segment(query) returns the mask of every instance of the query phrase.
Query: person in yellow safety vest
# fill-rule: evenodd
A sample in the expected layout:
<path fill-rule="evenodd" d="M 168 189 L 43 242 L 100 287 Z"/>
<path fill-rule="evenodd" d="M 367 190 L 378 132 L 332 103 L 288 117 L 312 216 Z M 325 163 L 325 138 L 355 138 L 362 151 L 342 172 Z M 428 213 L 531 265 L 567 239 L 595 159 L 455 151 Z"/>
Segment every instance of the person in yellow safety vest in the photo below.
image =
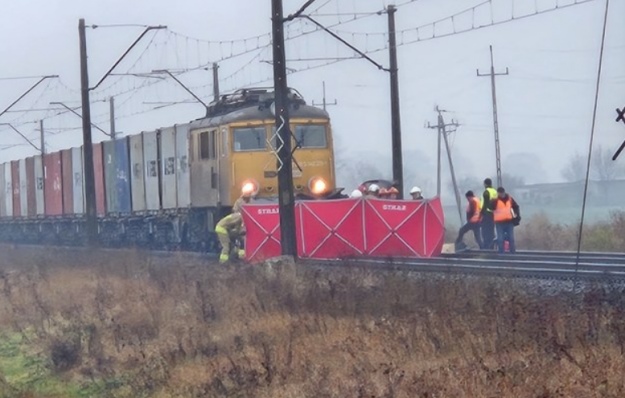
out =
<path fill-rule="evenodd" d="M 220 220 L 217 224 L 215 230 L 222 248 L 219 259 L 220 263 L 226 263 L 230 258 L 230 253 L 232 249 L 232 245 L 234 240 L 245 235 L 245 228 L 241 214 L 242 213 L 236 212 L 228 215 Z M 245 251 L 241 248 L 237 253 L 239 258 L 245 258 Z"/>
<path fill-rule="evenodd" d="M 503 187 L 499 187 L 497 190 L 498 196 L 495 206 L 494 215 L 494 221 L 497 231 L 497 241 L 499 254 L 504 252 L 504 239 L 508 241 L 510 253 L 515 253 L 514 227 L 520 223 L 520 208 L 516 201 L 509 195 L 508 195 Z"/>
<path fill-rule="evenodd" d="M 473 231 L 474 236 L 480 250 L 483 246 L 480 231 L 480 224 L 482 219 L 481 212 L 481 201 L 474 195 L 473 191 L 470 190 L 465 193 L 468 203 L 466 211 L 466 215 L 467 221 L 459 230 L 458 236 L 455 242 L 455 245 L 457 250 L 465 248 L 463 240 L 464 235 L 469 231 Z"/>
<path fill-rule="evenodd" d="M 481 203 L 481 213 L 482 217 L 481 226 L 481 231 L 483 243 L 483 249 L 492 250 L 494 245 L 495 233 L 495 228 L 493 214 L 494 209 L 497 198 L 497 191 L 492 186 L 492 181 L 489 177 L 484 180 L 484 185 L 485 189 L 482 196 Z"/>

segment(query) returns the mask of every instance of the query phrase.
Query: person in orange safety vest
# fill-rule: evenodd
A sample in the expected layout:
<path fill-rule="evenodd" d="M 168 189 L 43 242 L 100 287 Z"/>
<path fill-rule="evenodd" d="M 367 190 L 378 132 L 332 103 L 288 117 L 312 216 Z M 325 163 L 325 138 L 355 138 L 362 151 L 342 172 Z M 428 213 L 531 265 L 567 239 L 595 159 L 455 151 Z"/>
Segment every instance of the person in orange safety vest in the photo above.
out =
<path fill-rule="evenodd" d="M 514 227 L 520 223 L 520 208 L 516 201 L 509 195 L 508 195 L 503 187 L 499 187 L 497 190 L 498 196 L 495 204 L 493 213 L 497 236 L 497 244 L 499 253 L 504 253 L 504 240 L 508 240 L 510 253 L 515 253 Z"/>
<path fill-rule="evenodd" d="M 481 203 L 480 199 L 476 197 L 472 190 L 468 190 L 465 195 L 467 199 L 468 203 L 466 211 L 466 217 L 467 221 L 459 230 L 458 236 L 455 242 L 456 250 L 461 249 L 466 247 L 463 241 L 463 237 L 467 232 L 472 231 L 479 248 L 482 249 L 484 245 L 481 238 L 480 224 L 482 219 L 481 210 Z"/>

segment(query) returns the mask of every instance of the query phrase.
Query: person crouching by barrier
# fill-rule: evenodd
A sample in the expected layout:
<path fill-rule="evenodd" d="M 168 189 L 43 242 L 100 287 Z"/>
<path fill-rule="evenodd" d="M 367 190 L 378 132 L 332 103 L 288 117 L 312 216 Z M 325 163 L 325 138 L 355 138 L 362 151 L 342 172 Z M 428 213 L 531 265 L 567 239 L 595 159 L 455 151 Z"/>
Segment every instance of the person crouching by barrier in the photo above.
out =
<path fill-rule="evenodd" d="M 222 248 L 219 259 L 219 262 L 222 264 L 229 261 L 232 249 L 234 248 L 234 241 L 237 239 L 242 239 L 245 234 L 245 228 L 241 214 L 242 213 L 236 212 L 228 215 L 220 220 L 217 224 L 215 230 Z M 245 252 L 243 249 L 239 249 L 236 255 L 240 258 L 245 258 Z"/>
<path fill-rule="evenodd" d="M 513 198 L 509 195 L 508 195 L 503 187 L 498 187 L 497 192 L 498 196 L 495 203 L 494 215 L 494 219 L 497 235 L 497 244 L 499 253 L 504 253 L 504 240 L 508 240 L 510 253 L 515 253 L 514 227 L 520 223 L 520 210 L 519 206 Z"/>
<path fill-rule="evenodd" d="M 467 199 L 468 203 L 466 211 L 466 215 L 467 221 L 459 230 L 458 236 L 455 242 L 456 250 L 461 250 L 467 247 L 466 246 L 463 241 L 463 237 L 467 232 L 472 231 L 477 244 L 480 249 L 483 248 L 483 243 L 481 237 L 480 223 L 481 223 L 481 202 L 470 189 L 465 195 Z"/>

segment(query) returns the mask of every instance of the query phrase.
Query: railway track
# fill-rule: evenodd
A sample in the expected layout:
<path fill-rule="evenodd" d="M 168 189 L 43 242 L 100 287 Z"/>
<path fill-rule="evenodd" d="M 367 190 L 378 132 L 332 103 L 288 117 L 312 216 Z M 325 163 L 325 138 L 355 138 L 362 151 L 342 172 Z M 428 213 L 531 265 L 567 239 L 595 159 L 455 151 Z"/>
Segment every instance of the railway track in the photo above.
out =
<path fill-rule="evenodd" d="M 456 254 L 446 254 L 436 258 L 392 259 L 369 259 L 345 260 L 341 263 L 357 265 L 364 265 L 376 268 L 420 272 L 453 273 L 473 274 L 499 276 L 512 276 L 565 279 L 580 279 L 625 280 L 625 253 L 604 253 L 582 252 L 577 262 L 577 252 L 558 252 L 524 251 L 513 255 L 484 252 L 467 252 Z M 306 260 L 318 264 L 333 265 L 333 261 Z"/>
<path fill-rule="evenodd" d="M 578 257 L 577 252 L 551 251 L 520 251 L 515 254 L 503 254 L 479 251 L 468 251 L 454 254 L 444 254 L 436 258 L 368 258 L 333 260 L 301 259 L 301 264 L 325 267 L 363 266 L 380 270 L 394 270 L 398 271 L 472 274 L 498 276 L 513 276 L 568 279 L 612 279 L 625 280 L 625 253 L 581 252 Z M 154 264 L 167 266 L 169 260 L 177 256 L 182 256 L 191 259 L 214 262 L 217 258 L 217 254 L 182 251 L 139 251 L 137 252 L 146 254 L 155 260 Z M 138 251 L 133 249 L 121 249 L 103 248 L 98 250 L 108 253 L 123 252 L 130 253 Z M 54 249 L 85 252 L 93 249 L 83 247 L 58 247 Z M 16 245 L 17 248 L 26 248 L 45 251 L 51 247 L 35 245 Z"/>

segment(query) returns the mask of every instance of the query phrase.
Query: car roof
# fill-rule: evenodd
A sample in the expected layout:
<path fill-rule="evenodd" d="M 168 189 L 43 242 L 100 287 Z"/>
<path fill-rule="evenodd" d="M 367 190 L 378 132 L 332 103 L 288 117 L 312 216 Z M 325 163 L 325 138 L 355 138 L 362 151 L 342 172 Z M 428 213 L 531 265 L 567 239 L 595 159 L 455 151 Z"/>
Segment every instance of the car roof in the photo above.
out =
<path fill-rule="evenodd" d="M 373 180 L 368 180 L 364 182 L 360 185 L 361 190 L 366 190 L 371 184 L 375 184 L 382 188 L 386 189 L 390 188 L 393 184 L 392 182 L 387 180 L 381 179 L 375 179 Z"/>

